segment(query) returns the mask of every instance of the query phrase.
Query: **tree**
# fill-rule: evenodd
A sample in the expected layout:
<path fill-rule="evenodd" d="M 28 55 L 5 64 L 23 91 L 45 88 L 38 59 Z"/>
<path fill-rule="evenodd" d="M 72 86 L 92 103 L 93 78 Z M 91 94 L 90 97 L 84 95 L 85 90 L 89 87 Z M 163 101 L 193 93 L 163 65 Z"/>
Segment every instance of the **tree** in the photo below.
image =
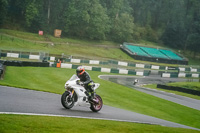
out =
<path fill-rule="evenodd" d="M 193 10 L 193 20 L 191 24 L 189 34 L 187 38 L 187 44 L 189 49 L 194 52 L 194 57 L 197 55 L 195 54 L 200 52 L 199 46 L 200 48 L 200 11 L 198 7 L 199 4 L 200 6 L 200 2 L 195 1 L 196 8 L 194 9 Z"/>
<path fill-rule="evenodd" d="M 165 45 L 176 48 L 184 50 L 182 49 L 184 49 L 187 37 L 187 28 L 185 16 L 186 13 L 185 10 L 186 1 L 184 0 L 178 0 L 180 1 L 174 0 L 169 0 L 168 7 L 168 13 L 166 17 L 166 27 L 162 35 L 161 39 Z"/>
<path fill-rule="evenodd" d="M 5 19 L 7 14 L 7 10 L 8 2 L 7 0 L 0 0 L 0 25 L 4 23 L 3 22 Z"/>
<path fill-rule="evenodd" d="M 82 1 L 76 0 L 71 0 L 69 3 L 67 10 L 65 12 L 65 23 L 66 23 L 64 31 L 69 34 L 67 35 L 75 36 L 85 38 L 101 40 L 99 39 L 105 39 L 105 35 L 108 30 L 109 30 L 108 21 L 108 17 L 107 17 L 105 9 L 99 4 L 99 0 L 86 0 Z"/>
<path fill-rule="evenodd" d="M 17 26 L 32 32 L 38 32 L 38 30 L 42 30 L 51 35 L 55 29 L 62 29 L 62 36 L 71 36 L 88 39 L 99 40 L 103 40 L 105 39 L 119 42 L 130 41 L 138 41 L 142 39 L 157 42 L 160 38 L 166 46 L 184 49 L 188 48 L 189 49 L 195 51 L 198 45 L 198 39 L 200 32 L 197 31 L 198 27 L 200 13 L 199 9 L 200 5 L 200 0 L 58 0 L 0 0 L 0 24 L 6 23 L 10 27 L 15 27 L 12 25 L 17 25 Z"/>
<path fill-rule="evenodd" d="M 129 0 L 101 0 L 101 5 L 102 3 L 103 7 L 107 9 L 107 14 L 111 20 L 115 19 L 118 15 L 122 13 L 126 13 L 130 14 L 132 10 L 132 8 L 130 6 Z"/>
<path fill-rule="evenodd" d="M 67 6 L 66 11 L 64 13 L 64 19 L 65 23 L 64 32 L 66 32 L 68 35 L 73 36 L 82 37 L 82 38 L 86 36 L 86 31 L 89 23 L 90 17 L 88 8 L 89 10 L 90 6 L 90 1 L 88 0 L 81 1 L 77 0 L 70 0 L 68 5 Z"/>
<path fill-rule="evenodd" d="M 30 27 L 32 23 L 34 18 L 39 15 L 39 12 L 37 4 L 36 5 L 35 0 L 33 1 L 26 6 L 25 18 L 27 26 Z"/>
<path fill-rule="evenodd" d="M 189 49 L 194 52 L 194 56 L 193 54 L 194 58 L 196 57 L 196 53 L 199 53 L 200 51 L 200 47 L 199 49 L 200 45 L 200 34 L 198 33 L 192 33 L 194 34 L 190 34 L 187 39 L 187 42 L 189 46 Z"/>
<path fill-rule="evenodd" d="M 61 0 L 58 2 L 55 0 L 42 0 L 44 1 L 38 0 L 33 0 L 29 2 L 29 3 L 26 7 L 26 16 L 25 16 L 28 27 L 28 29 L 32 31 L 33 32 L 38 32 L 38 30 L 42 30 L 46 32 L 44 33 L 52 34 L 54 30 L 54 29 L 58 28 L 59 29 L 64 29 L 64 19 L 63 21 L 64 11 L 66 10 L 68 3 L 69 2 L 65 0 Z"/>
<path fill-rule="evenodd" d="M 109 17 L 110 25 L 111 29 L 109 33 L 107 34 L 108 38 L 114 41 L 118 41 L 123 42 L 123 38 L 124 40 L 125 38 L 124 42 L 125 41 L 131 40 L 134 26 L 133 19 L 133 18 L 130 13 L 131 13 L 132 9 L 130 6 L 129 0 L 105 0 L 101 1 L 102 5 L 107 9 L 107 13 Z"/>
<path fill-rule="evenodd" d="M 186 32 L 183 22 L 182 24 L 179 22 L 175 22 L 168 24 L 168 26 L 166 28 L 165 32 L 163 34 L 161 39 L 165 45 L 167 45 L 171 47 L 182 49 L 184 49 L 184 45 L 186 40 L 187 35 L 186 37 Z"/>
<path fill-rule="evenodd" d="M 115 22 L 114 20 L 113 26 L 111 30 L 112 39 L 115 41 L 119 42 L 130 41 L 132 38 L 133 31 L 134 27 L 133 18 L 132 16 L 126 13 L 122 13 L 124 14 L 120 14 L 120 16 L 116 17 Z"/>
<path fill-rule="evenodd" d="M 109 21 L 109 19 L 106 13 L 106 10 L 100 5 L 98 0 L 93 0 L 89 3 L 91 4 L 90 6 L 91 8 L 89 10 L 89 15 L 90 17 L 88 27 L 86 32 L 89 39 L 102 40 L 104 40 L 106 37 L 106 32 L 107 34 L 110 30 Z"/>
<path fill-rule="evenodd" d="M 12 24 L 16 24 L 14 23 L 23 25 L 25 24 L 24 20 L 25 22 L 25 14 L 26 8 L 29 2 L 30 1 L 24 0 L 8 0 L 9 4 L 8 9 L 8 16 Z"/>

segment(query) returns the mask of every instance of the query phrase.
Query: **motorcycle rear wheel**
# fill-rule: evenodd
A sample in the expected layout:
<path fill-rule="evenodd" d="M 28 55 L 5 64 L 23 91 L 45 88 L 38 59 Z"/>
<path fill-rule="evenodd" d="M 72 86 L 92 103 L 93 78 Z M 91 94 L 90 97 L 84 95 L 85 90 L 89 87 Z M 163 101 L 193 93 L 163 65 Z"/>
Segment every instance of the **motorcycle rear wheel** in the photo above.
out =
<path fill-rule="evenodd" d="M 74 105 L 74 100 L 73 96 L 72 99 L 70 95 L 68 94 L 71 94 L 67 91 L 66 91 L 62 94 L 61 101 L 61 102 L 64 108 L 65 107 L 67 109 L 69 109 L 73 107 Z"/>
<path fill-rule="evenodd" d="M 94 97 L 94 102 L 91 102 L 91 104 L 90 108 L 93 112 L 97 112 L 100 111 L 103 105 L 103 103 L 102 98 L 98 95 L 96 94 Z"/>

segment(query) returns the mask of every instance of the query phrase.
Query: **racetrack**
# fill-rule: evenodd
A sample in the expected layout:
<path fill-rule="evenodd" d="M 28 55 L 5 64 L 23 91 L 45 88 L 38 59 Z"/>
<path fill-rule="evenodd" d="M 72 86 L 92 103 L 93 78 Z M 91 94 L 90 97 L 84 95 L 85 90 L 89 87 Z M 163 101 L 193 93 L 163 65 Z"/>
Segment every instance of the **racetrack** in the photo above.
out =
<path fill-rule="evenodd" d="M 149 76 L 145 77 L 131 76 L 121 76 L 105 75 L 101 75 L 103 76 L 98 76 L 102 79 L 111 81 L 137 90 L 154 96 L 167 100 L 173 102 L 189 107 L 195 109 L 200 110 L 200 100 L 198 100 L 190 98 L 184 96 L 176 95 L 172 93 L 168 93 L 163 91 L 156 90 L 142 87 L 140 87 L 140 85 L 145 84 L 159 84 L 171 82 L 183 82 L 187 80 L 188 79 L 180 78 L 162 78 L 158 76 Z M 136 78 L 140 80 L 139 81 L 138 84 L 134 85 L 133 86 L 133 82 Z"/>
<path fill-rule="evenodd" d="M 75 107 L 69 110 L 63 108 L 60 101 L 61 95 L 51 93 L 29 90 L 10 87 L 0 86 L 0 112 L 4 114 L 8 114 L 10 113 L 15 114 L 19 114 L 19 113 L 31 115 L 31 114 L 48 115 L 70 117 L 86 118 L 93 119 L 102 119 L 111 120 L 124 121 L 140 123 L 154 124 L 166 126 L 171 127 L 187 128 L 191 129 L 200 130 L 195 128 L 175 123 L 164 120 L 149 116 L 136 113 L 104 105 L 102 109 L 99 113 L 95 113 L 89 110 L 91 109 L 84 107 Z"/>

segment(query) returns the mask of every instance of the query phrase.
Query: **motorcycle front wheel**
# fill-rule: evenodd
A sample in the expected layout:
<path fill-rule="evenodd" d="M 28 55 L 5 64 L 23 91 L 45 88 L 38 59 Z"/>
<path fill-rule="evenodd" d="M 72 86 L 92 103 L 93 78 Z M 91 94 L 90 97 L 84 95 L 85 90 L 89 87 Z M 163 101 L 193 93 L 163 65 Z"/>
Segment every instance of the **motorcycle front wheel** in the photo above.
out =
<path fill-rule="evenodd" d="M 100 111 L 103 105 L 103 103 L 102 98 L 98 95 L 96 94 L 94 97 L 93 103 L 92 101 L 91 104 L 90 108 L 93 112 L 97 112 Z"/>
<path fill-rule="evenodd" d="M 73 107 L 74 105 L 74 98 L 69 95 L 71 94 L 67 91 L 66 91 L 62 94 L 61 101 L 61 102 L 64 108 L 65 107 L 67 109 L 69 109 Z"/>

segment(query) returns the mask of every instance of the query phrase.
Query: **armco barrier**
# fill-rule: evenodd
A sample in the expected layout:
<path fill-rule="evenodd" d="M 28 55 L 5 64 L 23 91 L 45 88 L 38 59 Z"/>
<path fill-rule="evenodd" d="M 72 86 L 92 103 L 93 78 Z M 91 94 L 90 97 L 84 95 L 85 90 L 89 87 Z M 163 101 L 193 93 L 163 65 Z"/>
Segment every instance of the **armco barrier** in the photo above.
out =
<path fill-rule="evenodd" d="M 90 66 L 82 66 L 87 70 L 97 71 L 102 72 L 109 73 L 124 74 L 136 75 L 141 76 L 148 76 L 150 73 L 151 72 L 147 70 L 141 71 L 129 70 L 125 69 L 109 68 L 94 67 Z M 76 69 L 79 65 L 70 64 L 66 63 L 61 63 L 61 68 L 65 68 Z"/>
<path fill-rule="evenodd" d="M 200 91 L 189 89 L 184 88 L 180 87 L 170 86 L 159 84 L 157 84 L 157 88 L 161 88 L 164 89 L 177 91 L 186 93 L 200 96 Z"/>
<path fill-rule="evenodd" d="M 111 65 L 126 66 L 142 68 L 152 69 L 157 70 L 175 70 L 180 72 L 184 72 L 186 71 L 195 73 L 200 72 L 200 68 L 195 68 L 187 66 L 179 67 L 173 67 L 161 66 L 146 64 L 142 64 L 130 62 L 119 61 L 113 60 L 104 61 L 84 59 L 75 59 L 59 58 L 60 59 L 64 62 L 78 63 L 91 64 L 100 65 L 98 64 L 105 65 Z M 7 57 L 18 58 L 35 59 L 37 60 L 41 59 L 40 55 L 35 55 L 29 54 L 31 55 L 25 54 L 17 53 L 13 53 L 9 52 L 11 53 L 0 53 L 0 57 Z M 50 56 L 46 58 L 46 59 L 50 61 L 54 61 L 58 59 L 58 58 L 54 57 L 55 56 Z"/>
<path fill-rule="evenodd" d="M 200 72 L 200 69 L 199 68 L 183 67 L 173 67 L 153 65 L 147 64 L 141 64 L 137 63 L 127 62 L 112 60 L 105 61 L 91 60 L 74 59 L 64 59 L 63 58 L 64 62 L 71 63 L 80 63 L 91 64 L 100 65 L 98 64 L 107 65 L 114 65 L 123 66 L 127 67 L 125 66 L 140 68 L 152 69 L 157 70 L 173 70 L 183 72 L 187 71 L 190 72 Z"/>
<path fill-rule="evenodd" d="M 173 72 L 175 73 L 163 73 L 162 72 L 161 77 L 168 78 L 200 78 L 200 74 L 196 73 L 179 73 Z"/>

